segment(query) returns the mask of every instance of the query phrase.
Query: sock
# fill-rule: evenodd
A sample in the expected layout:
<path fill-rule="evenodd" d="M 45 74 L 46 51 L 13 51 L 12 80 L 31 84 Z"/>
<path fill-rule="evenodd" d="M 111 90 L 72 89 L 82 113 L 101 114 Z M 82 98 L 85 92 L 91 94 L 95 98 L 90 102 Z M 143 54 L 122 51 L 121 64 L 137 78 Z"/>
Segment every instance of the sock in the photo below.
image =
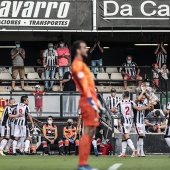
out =
<path fill-rule="evenodd" d="M 0 151 L 2 151 L 5 147 L 8 141 L 7 139 L 3 139 L 0 144 Z"/>
<path fill-rule="evenodd" d="M 135 148 L 131 139 L 129 138 L 128 137 L 127 142 L 128 145 L 134 152 Z"/>
<path fill-rule="evenodd" d="M 139 140 L 138 138 L 137 145 L 137 154 L 140 154 L 140 149 Z"/>
<path fill-rule="evenodd" d="M 97 142 L 94 138 L 94 140 L 92 140 L 92 144 L 94 148 L 97 148 Z"/>
<path fill-rule="evenodd" d="M 91 145 L 92 139 L 91 137 L 84 134 L 83 134 L 80 140 L 79 151 L 79 166 L 86 165 L 88 160 L 88 158 L 90 154 Z"/>
<path fill-rule="evenodd" d="M 13 142 L 12 138 L 11 140 L 10 138 L 5 148 L 5 152 L 9 152 L 9 148 L 10 148 Z"/>
<path fill-rule="evenodd" d="M 139 137 L 139 145 L 141 153 L 142 154 L 144 154 L 143 147 L 143 137 Z"/>
<path fill-rule="evenodd" d="M 23 151 L 28 152 L 30 145 L 30 140 L 26 140 L 25 143 L 25 150 Z"/>
<path fill-rule="evenodd" d="M 21 136 L 23 137 L 20 137 L 19 141 L 18 139 L 17 149 L 21 149 L 22 144 L 24 143 L 25 137 Z"/>
<path fill-rule="evenodd" d="M 17 140 L 13 140 L 13 153 L 16 153 L 16 149 L 18 141 Z"/>
<path fill-rule="evenodd" d="M 126 152 L 127 144 L 127 140 L 122 140 L 122 154 L 125 154 Z"/>
<path fill-rule="evenodd" d="M 170 147 L 170 138 L 168 137 L 166 138 L 165 139 L 165 140 L 168 146 Z"/>

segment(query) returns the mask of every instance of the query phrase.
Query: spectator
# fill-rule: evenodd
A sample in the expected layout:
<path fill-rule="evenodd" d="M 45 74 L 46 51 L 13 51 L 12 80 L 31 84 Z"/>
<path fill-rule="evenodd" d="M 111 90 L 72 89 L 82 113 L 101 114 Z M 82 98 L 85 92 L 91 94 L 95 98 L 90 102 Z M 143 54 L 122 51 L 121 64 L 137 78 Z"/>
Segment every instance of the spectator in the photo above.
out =
<path fill-rule="evenodd" d="M 145 123 L 148 127 L 148 129 L 147 129 L 149 132 L 160 133 L 163 131 L 164 131 L 166 125 L 165 122 L 164 115 L 162 114 L 161 113 L 159 110 L 156 110 L 151 112 L 146 116 Z"/>
<path fill-rule="evenodd" d="M 154 63 L 152 64 L 153 68 L 152 70 L 153 76 L 153 87 L 156 91 L 157 87 L 158 85 L 159 87 L 159 76 L 160 70 L 158 66 L 158 63 Z"/>
<path fill-rule="evenodd" d="M 104 50 L 103 51 L 103 47 L 100 46 L 100 42 L 96 36 L 94 39 L 94 45 L 90 50 L 91 55 L 92 53 L 91 63 L 92 69 L 91 69 L 94 74 L 94 72 L 95 68 L 93 68 L 97 65 L 99 68 L 99 72 L 102 72 L 102 54 Z"/>
<path fill-rule="evenodd" d="M 165 90 L 166 90 L 166 85 L 168 81 L 169 70 L 167 69 L 167 65 L 165 62 L 162 66 L 161 70 L 160 71 L 162 75 L 163 79 L 162 77 L 162 89 Z"/>
<path fill-rule="evenodd" d="M 59 35 L 61 36 L 58 36 L 58 42 L 59 43 L 55 44 L 55 49 L 59 48 L 60 46 L 60 41 L 64 39 L 63 36 Z M 68 47 L 68 45 L 65 41 L 64 46 L 64 47 Z"/>
<path fill-rule="evenodd" d="M 140 69 L 139 69 L 137 64 L 134 62 L 132 62 L 132 56 L 128 55 L 126 59 L 126 63 L 123 63 L 121 72 L 124 79 L 124 80 L 142 80 L 142 77 L 138 74 L 140 74 Z M 124 88 L 126 91 L 127 87 L 127 81 L 124 81 Z M 142 81 L 139 81 L 139 87 L 141 83 L 141 82 Z"/>
<path fill-rule="evenodd" d="M 44 50 L 40 50 L 40 55 L 38 59 L 37 60 L 37 66 L 38 66 L 40 67 L 37 67 L 37 71 L 40 78 L 42 77 L 42 73 L 44 72 L 44 68 L 40 66 L 44 66 L 43 65 L 43 54 Z"/>
<path fill-rule="evenodd" d="M 45 85 L 45 90 L 43 91 L 53 91 L 54 76 L 55 76 L 56 67 L 58 67 L 57 61 L 57 57 L 58 55 L 56 51 L 56 50 L 53 49 L 53 43 L 49 43 L 48 45 L 48 49 L 44 50 L 43 57 L 43 65 L 45 69 L 45 80 L 46 78 Z M 49 81 L 46 80 L 49 79 L 49 76 L 51 80 L 50 83 L 50 87 L 49 85 Z"/>
<path fill-rule="evenodd" d="M 63 155 L 63 150 L 64 152 L 63 146 L 63 142 L 62 140 L 58 138 L 58 135 L 57 126 L 53 124 L 53 118 L 54 117 L 50 116 L 47 118 L 47 122 L 44 126 L 43 124 L 43 135 L 42 139 L 43 153 L 46 154 L 51 154 L 49 153 L 49 149 L 48 145 L 51 144 L 58 144 L 59 148 L 59 154 L 62 155 Z"/>
<path fill-rule="evenodd" d="M 156 61 L 158 64 L 158 66 L 160 69 L 163 63 L 168 63 L 166 62 L 167 58 L 167 52 L 165 48 L 164 49 L 164 44 L 162 41 L 159 45 L 158 43 L 158 46 L 156 50 L 155 49 Z"/>
<path fill-rule="evenodd" d="M 35 108 L 37 115 L 37 116 L 41 116 L 42 114 L 43 100 L 42 96 L 45 95 L 45 92 L 41 91 L 40 89 L 40 85 L 36 85 L 35 87 L 35 91 L 31 93 L 34 95 L 35 99 Z"/>
<path fill-rule="evenodd" d="M 13 78 L 12 85 L 12 91 L 14 91 L 15 83 L 16 77 L 17 79 L 18 72 L 19 74 L 21 82 L 21 87 L 23 92 L 24 90 L 24 80 L 25 72 L 24 67 L 25 51 L 22 47 L 21 49 L 20 41 L 15 41 L 16 48 L 12 49 L 11 51 L 12 67 L 13 65 L 12 70 L 12 80 Z"/>
<path fill-rule="evenodd" d="M 74 145 L 75 147 L 75 152 L 76 156 L 78 154 L 79 140 L 77 138 L 77 131 L 76 127 L 73 126 L 73 121 L 72 119 L 68 119 L 67 121 L 68 125 L 67 126 L 63 128 L 63 135 L 65 147 L 65 154 L 67 155 L 69 151 L 69 147 L 70 145 Z"/>
<path fill-rule="evenodd" d="M 60 81 L 60 90 L 62 90 L 62 82 L 61 80 L 63 79 L 63 75 L 66 74 L 64 73 L 68 71 L 68 60 L 70 55 L 70 51 L 69 51 L 68 47 L 64 46 L 65 43 L 64 40 L 60 40 L 59 44 L 61 44 L 59 45 L 61 46 L 56 49 L 58 54 L 58 61 L 59 67 L 58 69 Z"/>

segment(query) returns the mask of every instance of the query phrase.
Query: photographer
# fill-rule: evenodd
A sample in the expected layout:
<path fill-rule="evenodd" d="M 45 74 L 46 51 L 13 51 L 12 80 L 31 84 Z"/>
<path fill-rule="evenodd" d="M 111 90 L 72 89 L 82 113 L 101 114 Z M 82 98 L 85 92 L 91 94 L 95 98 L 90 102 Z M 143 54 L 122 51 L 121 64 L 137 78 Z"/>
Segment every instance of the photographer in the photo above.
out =
<path fill-rule="evenodd" d="M 21 87 L 24 92 L 24 80 L 25 72 L 24 67 L 25 51 L 22 47 L 21 49 L 20 41 L 17 41 L 15 42 L 16 48 L 12 49 L 11 52 L 12 66 L 13 64 L 12 71 L 12 80 L 13 78 L 12 85 L 12 91 L 14 91 L 15 83 L 15 81 L 17 77 L 18 73 L 19 73 L 20 78 L 21 82 Z"/>

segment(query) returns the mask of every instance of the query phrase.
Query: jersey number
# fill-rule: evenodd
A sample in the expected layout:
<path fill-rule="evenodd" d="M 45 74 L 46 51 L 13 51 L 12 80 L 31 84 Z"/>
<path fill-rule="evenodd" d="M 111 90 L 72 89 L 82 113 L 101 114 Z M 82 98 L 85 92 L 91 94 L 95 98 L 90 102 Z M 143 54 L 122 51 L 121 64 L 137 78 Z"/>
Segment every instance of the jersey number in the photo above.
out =
<path fill-rule="evenodd" d="M 22 109 L 19 109 L 19 113 L 22 114 Z"/>
<path fill-rule="evenodd" d="M 129 106 L 126 106 L 125 108 L 126 112 L 125 110 L 126 115 L 130 115 L 129 110 L 130 110 Z"/>

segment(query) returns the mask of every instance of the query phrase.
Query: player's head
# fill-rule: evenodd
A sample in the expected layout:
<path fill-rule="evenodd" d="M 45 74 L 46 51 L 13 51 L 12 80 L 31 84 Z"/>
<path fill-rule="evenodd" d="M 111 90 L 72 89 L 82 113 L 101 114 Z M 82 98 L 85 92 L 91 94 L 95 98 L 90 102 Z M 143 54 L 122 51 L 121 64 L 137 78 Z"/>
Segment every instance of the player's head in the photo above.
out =
<path fill-rule="evenodd" d="M 50 126 L 53 122 L 53 117 L 52 116 L 48 116 L 47 121 L 47 122 Z"/>
<path fill-rule="evenodd" d="M 73 119 L 68 119 L 67 122 L 68 126 L 72 126 L 73 124 Z"/>
<path fill-rule="evenodd" d="M 9 104 L 13 105 L 15 103 L 15 99 L 14 98 L 10 98 L 9 100 Z"/>
<path fill-rule="evenodd" d="M 129 91 L 124 91 L 122 97 L 123 95 L 123 99 L 128 99 L 130 94 Z"/>
<path fill-rule="evenodd" d="M 21 103 L 28 104 L 29 103 L 28 96 L 24 95 L 26 96 L 22 96 L 21 99 Z"/>
<path fill-rule="evenodd" d="M 159 117 L 160 115 L 160 111 L 158 110 L 157 109 L 154 113 L 155 118 L 156 117 Z"/>
<path fill-rule="evenodd" d="M 111 91 L 111 96 L 114 97 L 115 97 L 116 93 L 116 89 L 114 88 L 112 88 Z"/>
<path fill-rule="evenodd" d="M 144 102 L 146 98 L 146 94 L 145 92 L 142 96 L 142 98 L 140 100 L 141 103 L 145 103 Z M 141 95 L 141 94 L 142 93 L 138 94 Z"/>
<path fill-rule="evenodd" d="M 87 46 L 85 42 L 81 40 L 77 40 L 79 41 L 75 41 L 72 46 L 72 52 L 73 56 L 77 56 L 86 57 L 87 59 L 88 55 L 88 51 Z"/>

